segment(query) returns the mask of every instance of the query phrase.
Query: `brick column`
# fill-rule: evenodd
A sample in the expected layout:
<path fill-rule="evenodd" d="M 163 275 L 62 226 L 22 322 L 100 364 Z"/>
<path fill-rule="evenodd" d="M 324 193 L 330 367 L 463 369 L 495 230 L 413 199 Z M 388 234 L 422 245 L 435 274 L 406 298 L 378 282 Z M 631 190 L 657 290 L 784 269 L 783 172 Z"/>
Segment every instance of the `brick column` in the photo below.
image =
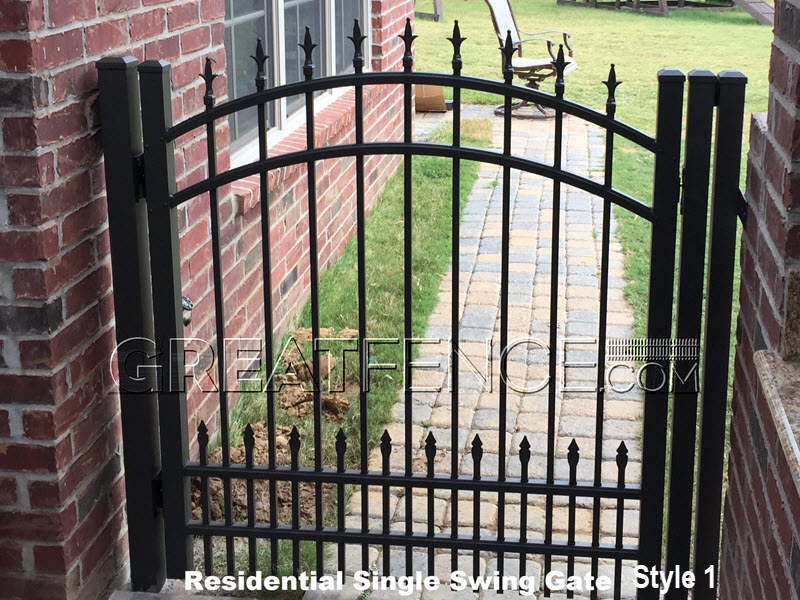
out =
<path fill-rule="evenodd" d="M 800 501 L 787 460 L 787 451 L 776 432 L 776 413 L 768 408 L 769 384 L 763 380 L 769 363 L 760 352 L 759 367 L 753 353 L 760 350 L 770 351 L 791 361 L 800 360 L 800 345 L 791 334 L 800 317 L 790 298 L 800 279 L 800 97 L 800 1 L 778 0 L 770 69 L 769 113 L 753 115 L 747 175 L 748 220 L 741 246 L 742 273 L 736 356 L 728 484 L 723 529 L 721 572 L 721 598 L 798 598 L 800 579 Z"/>
<path fill-rule="evenodd" d="M 94 61 L 107 54 L 126 53 L 140 58 L 172 59 L 176 119 L 203 106 L 198 79 L 203 55 L 212 55 L 224 71 L 223 0 L 172 2 L 148 0 L 5 0 L 0 6 L 0 248 L 0 596 L 7 598 L 104 598 L 107 590 L 127 580 L 127 550 L 118 401 L 109 366 L 115 340 L 105 196 Z M 191 176 L 199 161 L 180 160 L 180 176 Z"/>

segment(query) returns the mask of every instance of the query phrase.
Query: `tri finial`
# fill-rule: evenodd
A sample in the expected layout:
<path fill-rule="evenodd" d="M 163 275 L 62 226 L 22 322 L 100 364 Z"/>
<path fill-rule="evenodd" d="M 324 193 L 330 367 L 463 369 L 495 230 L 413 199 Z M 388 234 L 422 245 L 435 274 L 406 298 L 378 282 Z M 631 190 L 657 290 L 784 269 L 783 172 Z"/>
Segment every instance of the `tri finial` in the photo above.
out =
<path fill-rule="evenodd" d="M 463 63 L 461 55 L 461 45 L 467 38 L 461 36 L 458 20 L 454 20 L 454 24 L 452 37 L 447 38 L 453 46 L 453 50 L 452 67 L 455 75 L 460 75 Z"/>
<path fill-rule="evenodd" d="M 410 18 L 407 18 L 403 34 L 399 36 L 403 41 L 405 45 L 405 48 L 402 62 L 405 72 L 411 72 L 414 60 L 412 49 L 412 43 L 418 36 L 413 34 Z"/>
<path fill-rule="evenodd" d="M 255 61 L 257 70 L 255 81 L 257 91 L 262 91 L 265 89 L 267 80 L 265 67 L 268 56 L 265 52 L 261 38 L 257 38 L 256 54 L 250 57 Z"/>
<path fill-rule="evenodd" d="M 615 113 L 616 107 L 615 90 L 622 82 L 621 80 L 617 80 L 615 69 L 615 65 L 612 63 L 610 67 L 608 78 L 607 80 L 602 82 L 607 86 L 608 94 L 606 105 L 606 109 L 607 115 L 613 117 Z"/>
<path fill-rule="evenodd" d="M 563 98 L 565 88 L 564 73 L 567 63 L 564 54 L 563 44 L 559 44 L 559 49 L 557 53 L 556 58 L 552 63 L 556 71 L 555 93 L 558 98 Z"/>
<path fill-rule="evenodd" d="M 360 73 L 363 71 L 364 61 L 362 45 L 367 36 L 363 35 L 360 26 L 358 19 L 354 19 L 353 35 L 348 37 L 354 45 L 353 65 L 356 73 Z"/>
<path fill-rule="evenodd" d="M 314 68 L 313 57 L 312 55 L 313 51 L 318 45 L 313 42 L 311 37 L 310 28 L 306 25 L 304 39 L 303 43 L 297 45 L 305 52 L 305 59 L 303 67 L 303 72 L 306 80 L 310 80 L 313 76 Z"/>
<path fill-rule="evenodd" d="M 213 81 L 217 76 L 217 74 L 213 73 L 212 63 L 215 62 L 209 56 L 205 60 L 204 72 L 200 76 L 205 82 L 206 88 L 204 96 L 204 103 L 207 109 L 213 107 L 216 98 L 213 89 Z"/>
<path fill-rule="evenodd" d="M 512 83 L 514 72 L 512 62 L 514 53 L 518 51 L 518 48 L 513 43 L 510 30 L 508 30 L 504 45 L 500 47 L 500 49 L 503 55 L 503 69 L 504 81 L 508 84 Z"/>

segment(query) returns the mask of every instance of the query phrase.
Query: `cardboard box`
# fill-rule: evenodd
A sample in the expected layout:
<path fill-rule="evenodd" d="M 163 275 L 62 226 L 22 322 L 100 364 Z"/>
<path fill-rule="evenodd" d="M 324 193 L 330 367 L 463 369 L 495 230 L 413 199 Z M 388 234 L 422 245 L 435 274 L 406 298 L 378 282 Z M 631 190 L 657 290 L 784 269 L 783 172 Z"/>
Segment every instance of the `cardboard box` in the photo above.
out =
<path fill-rule="evenodd" d="M 425 85 L 415 85 L 415 107 L 417 112 L 446 112 L 446 108 L 443 87 L 439 86 Z"/>

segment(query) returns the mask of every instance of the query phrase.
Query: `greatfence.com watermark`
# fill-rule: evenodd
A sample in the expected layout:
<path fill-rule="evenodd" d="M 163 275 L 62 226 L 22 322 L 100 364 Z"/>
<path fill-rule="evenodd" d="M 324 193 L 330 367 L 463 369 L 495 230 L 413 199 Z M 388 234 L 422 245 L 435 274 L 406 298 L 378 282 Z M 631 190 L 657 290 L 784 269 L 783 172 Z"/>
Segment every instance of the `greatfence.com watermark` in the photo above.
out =
<path fill-rule="evenodd" d="M 394 370 L 403 381 L 404 390 L 415 392 L 437 392 L 451 389 L 451 371 L 456 363 L 470 389 L 491 392 L 498 381 L 502 381 L 508 389 L 519 394 L 532 394 L 549 390 L 553 381 L 560 392 L 596 393 L 602 390 L 625 394 L 637 388 L 649 392 L 697 393 L 699 380 L 699 341 L 695 339 L 612 338 L 607 340 L 601 354 L 597 337 L 569 337 L 560 338 L 553 352 L 545 341 L 534 337 L 518 338 L 508 343 L 504 349 L 495 348 L 492 339 L 469 343 L 473 352 L 469 355 L 462 349 L 466 342 L 454 345 L 452 339 L 430 338 L 321 338 L 313 340 L 313 351 L 321 371 L 329 374 L 336 365 L 344 372 L 348 358 L 361 366 L 358 385 L 368 393 L 373 378 Z M 298 381 L 276 376 L 297 374 L 306 369 L 309 375 L 298 379 L 310 381 L 315 389 L 321 389 L 321 382 L 312 377 L 313 358 L 304 356 L 300 343 L 292 336 L 284 344 L 269 371 L 264 366 L 264 340 L 259 338 L 227 338 L 222 341 L 226 370 L 233 370 L 236 376 L 219 383 L 216 348 L 209 341 L 196 337 L 170 339 L 166 348 L 159 347 L 154 340 L 137 336 L 118 343 L 112 358 L 112 376 L 123 392 L 186 391 L 193 385 L 205 392 L 232 391 L 240 393 L 248 392 L 279 391 L 285 385 L 298 385 Z M 512 375 L 509 363 L 520 362 L 555 366 L 555 378 L 551 369 L 535 377 Z M 404 364 L 380 361 L 381 348 L 400 345 L 412 376 L 407 386 Z M 414 374 L 428 371 L 445 374 L 442 385 L 414 385 Z M 440 348 L 441 360 L 411 360 L 414 351 L 421 353 L 425 346 Z M 328 391 L 343 392 L 345 385 L 353 385 L 352 380 L 341 377 L 342 389 L 331 389 L 333 378 L 326 379 Z M 479 354 L 474 351 L 476 344 L 483 347 Z"/>
<path fill-rule="evenodd" d="M 199 571 L 187 571 L 185 575 L 185 591 L 246 591 L 253 592 L 304 591 L 336 592 L 351 589 L 360 592 L 391 592 L 402 597 L 425 591 L 435 591 L 441 588 L 455 592 L 466 591 L 477 592 L 515 592 L 523 596 L 532 596 L 545 585 L 551 592 L 607 592 L 613 590 L 613 578 L 607 575 L 570 575 L 558 570 L 551 570 L 541 578 L 535 575 L 501 575 L 497 572 L 480 576 L 470 575 L 461 570 L 452 571 L 446 583 L 436 576 L 416 572 L 412 575 L 396 576 L 379 574 L 361 570 L 347 578 L 341 571 L 331 574 L 319 575 L 314 571 L 284 576 L 266 575 L 259 571 L 249 575 L 240 570 L 238 575 L 214 576 L 205 576 Z M 683 570 L 679 567 L 665 571 L 639 564 L 634 570 L 634 587 L 638 589 L 658 589 L 661 595 L 674 590 L 689 590 L 706 586 L 710 589 L 716 588 L 715 569 L 711 566 L 698 576 L 690 570 Z"/>

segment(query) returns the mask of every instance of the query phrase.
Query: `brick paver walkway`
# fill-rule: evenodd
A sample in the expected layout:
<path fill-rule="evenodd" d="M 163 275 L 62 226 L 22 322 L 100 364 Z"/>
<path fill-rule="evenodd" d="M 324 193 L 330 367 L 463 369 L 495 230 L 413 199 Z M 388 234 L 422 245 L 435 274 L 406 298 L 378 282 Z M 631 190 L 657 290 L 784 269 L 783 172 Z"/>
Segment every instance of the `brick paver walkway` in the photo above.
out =
<path fill-rule="evenodd" d="M 502 186 L 500 168 L 484 163 L 463 214 L 460 257 L 461 349 L 483 375 L 486 361 L 486 339 L 493 341 L 493 391 L 481 391 L 481 381 L 461 364 L 458 456 L 462 473 L 472 473 L 471 441 L 479 434 L 483 443 L 482 475 L 496 476 L 499 460 L 506 461 L 508 476 L 519 476 L 518 448 L 525 435 L 531 443 L 530 477 L 545 478 L 547 427 L 547 390 L 522 395 L 509 390 L 506 427 L 507 455 L 499 457 L 498 364 Z M 512 171 L 511 208 L 509 341 L 532 336 L 547 344 L 549 331 L 552 204 L 552 182 L 544 178 Z M 599 317 L 599 285 L 602 201 L 580 190 L 563 185 L 560 243 L 559 337 L 596 337 Z M 447 384 L 447 347 L 425 345 L 419 360 L 440 363 L 438 371 L 415 370 L 414 385 L 442 386 L 441 392 L 415 392 L 413 440 L 417 455 L 417 472 L 425 469 L 424 439 L 431 431 L 438 442 L 437 472 L 449 474 L 451 455 L 451 397 Z M 556 414 L 557 434 L 555 473 L 557 479 L 568 479 L 567 450 L 574 437 L 580 447 L 579 480 L 592 481 L 594 464 L 596 394 L 559 392 Z M 602 463 L 603 481 L 617 481 L 616 448 L 624 440 L 630 452 L 627 482 L 639 482 L 641 396 L 636 392 L 606 396 Z M 564 125 L 566 169 L 602 177 L 604 141 L 600 131 L 577 119 L 567 118 Z M 553 120 L 513 121 L 512 154 L 552 162 Z M 631 336 L 632 311 L 623 298 L 622 259 L 619 243 L 611 239 L 608 333 L 610 337 Z M 509 379 L 518 386 L 531 387 L 548 375 L 546 351 L 522 346 L 509 353 Z M 450 337 L 451 272 L 441 282 L 440 302 L 431 317 L 426 337 L 446 339 Z M 403 398 L 393 411 L 397 420 L 387 428 L 393 441 L 392 469 L 402 470 L 404 463 Z M 528 537 L 542 539 L 544 526 L 544 497 L 530 497 L 528 515 Z M 497 500 L 495 494 L 482 494 L 480 528 L 493 535 L 497 530 Z M 578 541 L 591 541 L 592 505 L 588 499 L 578 499 L 576 520 Z M 441 531 L 450 531 L 450 492 L 438 491 L 435 502 L 435 527 Z M 604 500 L 600 519 L 602 542 L 614 542 L 615 504 Z M 508 495 L 505 522 L 507 536 L 519 537 L 519 495 Z M 420 490 L 412 497 L 415 529 L 427 531 L 427 493 Z M 567 520 L 566 500 L 555 499 L 554 540 L 566 540 Z M 391 501 L 393 530 L 404 528 L 406 498 L 394 487 Z M 572 368 L 566 375 L 566 385 L 594 387 L 595 369 Z M 461 492 L 459 507 L 460 532 L 472 532 L 472 495 Z M 493 118 L 496 147 L 501 144 L 502 122 L 489 107 L 469 107 L 463 115 Z M 596 361 L 596 345 L 567 345 L 567 360 Z M 638 507 L 626 505 L 625 533 L 634 543 L 638 527 Z M 381 527 L 381 490 L 376 487 L 369 500 L 373 528 Z M 423 135 L 448 115 L 417 115 L 417 135 Z M 450 552 L 444 551 L 436 555 L 436 575 L 446 582 L 450 571 Z M 360 527 L 360 500 L 357 492 L 351 500 L 348 526 Z M 422 599 L 472 597 L 447 590 L 422 593 Z M 392 558 L 393 573 L 404 574 L 404 551 L 395 549 Z M 626 567 L 623 598 L 635 598 L 632 572 Z M 360 549 L 354 546 L 348 554 L 348 569 L 360 569 Z M 484 573 L 494 573 L 495 557 L 486 553 L 480 560 Z M 528 574 L 541 573 L 541 557 L 531 557 Z M 516 572 L 519 559 L 511 554 L 506 559 L 506 573 Z M 415 552 L 415 565 L 426 573 L 427 555 Z M 576 574 L 588 572 L 588 561 L 577 559 Z M 471 574 L 472 556 L 465 552 L 463 569 Z M 380 468 L 380 455 L 376 448 L 369 468 Z M 601 562 L 601 574 L 613 575 L 611 563 Z M 552 568 L 566 571 L 565 562 L 555 560 Z M 380 565 L 378 548 L 370 556 Z M 600 592 L 600 597 L 611 597 L 611 592 Z M 372 598 L 384 597 L 384 593 L 373 593 Z"/>

